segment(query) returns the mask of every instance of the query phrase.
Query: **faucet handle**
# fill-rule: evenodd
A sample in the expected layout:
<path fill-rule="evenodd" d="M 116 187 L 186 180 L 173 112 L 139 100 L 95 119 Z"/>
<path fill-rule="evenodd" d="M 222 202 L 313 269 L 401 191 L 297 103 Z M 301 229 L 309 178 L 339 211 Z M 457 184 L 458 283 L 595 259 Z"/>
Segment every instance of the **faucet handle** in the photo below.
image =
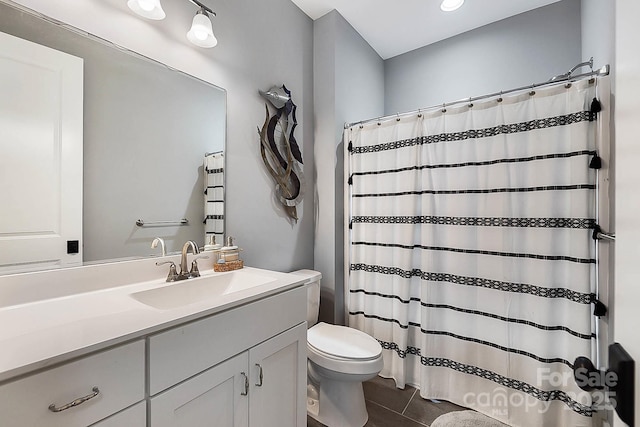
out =
<path fill-rule="evenodd" d="M 202 259 L 206 259 L 210 258 L 207 256 L 200 256 L 193 259 L 191 265 L 191 269 L 189 273 L 189 277 L 193 278 L 198 277 L 200 277 L 199 268 L 198 270 L 197 260 Z"/>
<path fill-rule="evenodd" d="M 178 275 L 175 263 L 172 261 L 165 261 L 163 262 L 156 262 L 157 267 L 158 266 L 168 264 L 170 264 L 169 272 L 167 277 L 166 282 L 173 282 L 178 280 Z"/>

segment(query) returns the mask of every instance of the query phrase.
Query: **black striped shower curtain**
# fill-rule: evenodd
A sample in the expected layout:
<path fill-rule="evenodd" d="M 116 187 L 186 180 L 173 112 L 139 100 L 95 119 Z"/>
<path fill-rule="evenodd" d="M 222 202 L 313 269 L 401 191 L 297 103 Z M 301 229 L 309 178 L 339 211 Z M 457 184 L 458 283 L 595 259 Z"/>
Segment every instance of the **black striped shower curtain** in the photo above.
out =
<path fill-rule="evenodd" d="M 592 306 L 595 282 L 595 243 L 591 237 L 595 221 L 596 171 L 589 165 L 596 153 L 596 113 L 590 110 L 597 87 L 593 78 L 476 103 L 346 128 L 344 138 L 348 141 L 349 195 L 348 291 L 347 300 L 349 325 L 369 333 L 383 345 L 385 364 L 381 376 L 394 378 L 399 388 L 409 384 L 419 386 L 421 397 L 442 399 L 475 409 L 512 426 L 592 426 L 592 398 L 576 386 L 572 371 L 574 358 L 593 355 L 595 340 Z"/>

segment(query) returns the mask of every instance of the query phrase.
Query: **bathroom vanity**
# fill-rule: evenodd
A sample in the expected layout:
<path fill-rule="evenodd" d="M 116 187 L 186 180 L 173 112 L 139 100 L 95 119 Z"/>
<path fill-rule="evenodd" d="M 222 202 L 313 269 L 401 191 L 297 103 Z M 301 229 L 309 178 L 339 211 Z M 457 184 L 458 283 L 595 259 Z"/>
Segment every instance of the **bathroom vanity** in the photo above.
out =
<path fill-rule="evenodd" d="M 165 284 L 163 277 L 144 281 L 138 279 L 165 272 L 149 259 L 129 262 L 0 277 L 0 426 L 45 426 L 152 427 L 202 425 L 203 419 L 215 426 L 302 426 L 306 424 L 306 292 L 302 278 L 294 275 L 249 268 L 227 273 L 203 272 L 203 277 Z"/>

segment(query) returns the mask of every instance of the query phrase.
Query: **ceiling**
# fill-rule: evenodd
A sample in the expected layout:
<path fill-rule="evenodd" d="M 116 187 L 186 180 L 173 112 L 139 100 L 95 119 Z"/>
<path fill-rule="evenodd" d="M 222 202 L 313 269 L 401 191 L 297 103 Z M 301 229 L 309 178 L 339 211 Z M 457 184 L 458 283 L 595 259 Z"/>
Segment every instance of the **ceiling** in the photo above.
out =
<path fill-rule="evenodd" d="M 466 0 L 461 8 L 453 12 L 444 12 L 440 10 L 440 0 L 394 0 L 390 2 L 383 0 L 292 0 L 295 4 L 314 20 L 335 9 L 343 16 L 383 59 L 389 58 L 499 20 L 556 2 L 561 0 Z"/>

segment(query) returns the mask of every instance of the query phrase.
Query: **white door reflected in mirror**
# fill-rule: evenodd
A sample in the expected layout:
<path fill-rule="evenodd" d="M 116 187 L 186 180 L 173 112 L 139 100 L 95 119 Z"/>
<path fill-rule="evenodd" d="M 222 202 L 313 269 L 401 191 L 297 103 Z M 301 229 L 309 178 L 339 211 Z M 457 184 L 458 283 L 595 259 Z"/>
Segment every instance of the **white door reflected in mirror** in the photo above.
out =
<path fill-rule="evenodd" d="M 35 270 L 51 267 L 82 265 L 82 259 L 83 93 L 83 59 L 2 33 L 0 33 L 0 192 L 2 198 L 0 212 L 0 273 Z"/>

